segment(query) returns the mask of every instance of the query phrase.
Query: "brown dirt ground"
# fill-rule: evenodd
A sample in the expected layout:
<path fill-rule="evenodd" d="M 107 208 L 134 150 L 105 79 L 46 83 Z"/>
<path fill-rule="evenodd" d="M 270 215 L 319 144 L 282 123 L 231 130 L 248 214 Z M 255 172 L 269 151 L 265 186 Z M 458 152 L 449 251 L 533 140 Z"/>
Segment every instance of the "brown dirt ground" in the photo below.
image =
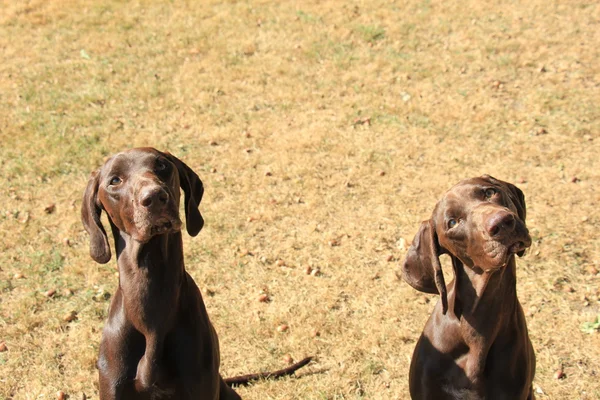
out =
<path fill-rule="evenodd" d="M 132 146 L 149 145 L 172 152 L 194 168 L 204 181 L 206 192 L 201 208 L 207 225 L 197 238 L 185 238 L 186 266 L 198 283 L 221 341 L 223 376 L 280 368 L 287 353 L 296 359 L 315 354 L 316 361 L 295 378 L 257 383 L 238 392 L 246 399 L 407 399 L 407 374 L 412 350 L 436 299 L 413 290 L 394 275 L 414 232 L 444 191 L 460 179 L 485 173 L 517 183 L 527 195 L 529 227 L 535 242 L 526 256 L 518 261 L 518 291 L 538 359 L 535 383 L 540 399 L 600 399 L 600 333 L 584 333 L 580 327 L 600 315 L 599 288 L 600 160 L 600 4 L 589 1 L 398 1 L 219 2 L 153 1 L 0 1 L 0 339 L 9 349 L 0 354 L 0 399 L 53 399 L 60 389 L 75 399 L 98 399 L 96 361 L 100 333 L 109 303 L 102 294 L 116 291 L 115 261 L 98 266 L 88 256 L 88 241 L 79 219 L 80 198 L 90 172 L 108 155 Z M 305 266 L 320 268 L 321 276 L 306 275 Z M 260 291 L 269 292 L 271 303 L 257 300 Z M 63 316 L 75 310 L 78 319 L 66 323 Z M 284 335 L 275 330 L 282 322 L 291 327 Z M 559 367 L 566 374 L 563 380 L 553 377 Z"/>

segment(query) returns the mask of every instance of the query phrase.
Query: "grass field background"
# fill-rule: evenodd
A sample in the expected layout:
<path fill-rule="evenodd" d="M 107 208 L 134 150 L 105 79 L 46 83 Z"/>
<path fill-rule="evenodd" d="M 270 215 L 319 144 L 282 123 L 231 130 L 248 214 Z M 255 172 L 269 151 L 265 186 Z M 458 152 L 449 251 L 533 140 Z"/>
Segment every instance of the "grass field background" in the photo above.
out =
<path fill-rule="evenodd" d="M 457 180 L 486 173 L 517 184 L 526 193 L 528 223 L 534 245 L 517 263 L 519 295 L 537 356 L 536 390 L 540 399 L 600 399 L 600 333 L 581 330 L 600 315 L 600 241 L 598 237 L 600 190 L 600 4 L 592 1 L 309 1 L 305 2 L 251 1 L 0 1 L 0 338 L 7 350 L 0 353 L 0 399 L 54 399 L 61 390 L 72 399 L 98 399 L 96 360 L 103 321 L 117 284 L 115 261 L 99 266 L 89 258 L 89 242 L 79 219 L 81 199 L 89 174 L 111 154 L 130 147 L 151 145 L 179 156 L 202 177 L 206 190 L 201 209 L 207 225 L 197 238 L 184 237 L 187 268 L 203 292 L 208 311 L 220 337 L 223 376 L 282 368 L 287 354 L 296 360 L 312 354 L 317 360 L 294 378 L 261 382 L 238 391 L 245 399 L 408 399 L 408 369 L 414 345 L 437 299 L 415 291 L 394 275 L 421 220 L 427 219 L 437 199 Z M 264 291 L 271 297 L 267 304 L 257 300 Z M 307 267 L 320 270 L 317 277 L 306 273 Z M 286 333 L 276 331 L 281 323 L 290 326 Z"/>

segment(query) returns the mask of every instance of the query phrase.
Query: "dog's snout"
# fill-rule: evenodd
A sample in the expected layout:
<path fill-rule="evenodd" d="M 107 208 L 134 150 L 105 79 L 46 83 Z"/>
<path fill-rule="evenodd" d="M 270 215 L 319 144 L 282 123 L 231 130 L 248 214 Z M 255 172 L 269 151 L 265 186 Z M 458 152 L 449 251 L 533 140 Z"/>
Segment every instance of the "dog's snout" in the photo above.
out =
<path fill-rule="evenodd" d="M 508 212 L 497 212 L 489 218 L 486 222 L 486 229 L 489 235 L 493 237 L 513 232 L 515 228 L 516 221 L 514 215 Z"/>
<path fill-rule="evenodd" d="M 162 188 L 158 186 L 152 186 L 143 189 L 140 194 L 139 200 L 141 205 L 146 208 L 157 207 L 161 207 L 166 205 L 168 201 L 169 197 L 167 192 Z"/>

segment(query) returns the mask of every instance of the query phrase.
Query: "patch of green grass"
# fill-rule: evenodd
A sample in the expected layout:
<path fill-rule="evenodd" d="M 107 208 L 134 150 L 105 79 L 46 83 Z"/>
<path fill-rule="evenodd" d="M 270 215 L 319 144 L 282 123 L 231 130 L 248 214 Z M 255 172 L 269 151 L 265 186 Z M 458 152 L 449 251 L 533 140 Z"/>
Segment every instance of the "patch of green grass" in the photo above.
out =
<path fill-rule="evenodd" d="M 598 316 L 597 316 L 595 320 L 591 322 L 586 322 L 582 324 L 581 328 L 582 332 L 590 334 L 600 332 L 600 315 Z"/>
<path fill-rule="evenodd" d="M 360 25 L 355 28 L 355 32 L 366 42 L 370 42 L 370 43 L 385 39 L 386 32 L 384 28 L 380 26 L 372 25 Z"/>
<path fill-rule="evenodd" d="M 30 261 L 26 264 L 22 264 L 21 269 L 27 273 L 27 271 L 44 280 L 48 279 L 47 275 L 63 270 L 64 264 L 64 258 L 56 248 L 52 248 L 48 250 L 36 250 L 27 255 L 27 257 Z M 38 275 L 42 273 L 42 276 Z"/>
<path fill-rule="evenodd" d="M 296 15 L 300 20 L 301 21 L 307 23 L 320 23 L 323 21 L 321 17 L 316 15 L 307 13 L 301 10 L 296 11 Z"/>

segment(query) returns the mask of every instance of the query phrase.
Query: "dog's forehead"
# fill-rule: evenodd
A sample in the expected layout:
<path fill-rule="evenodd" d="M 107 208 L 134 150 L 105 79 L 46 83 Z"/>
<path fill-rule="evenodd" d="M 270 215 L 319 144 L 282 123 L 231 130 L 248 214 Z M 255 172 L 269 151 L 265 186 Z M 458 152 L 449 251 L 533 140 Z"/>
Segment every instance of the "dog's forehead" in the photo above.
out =
<path fill-rule="evenodd" d="M 438 202 L 436 205 L 432 215 L 433 219 L 440 223 L 442 223 L 446 218 L 450 218 L 455 217 L 461 214 L 467 205 L 464 200 L 467 199 L 471 196 L 465 196 L 464 194 L 458 193 L 455 191 L 447 191 L 444 195 Z"/>
<path fill-rule="evenodd" d="M 445 214 L 448 210 L 452 210 L 466 207 L 465 201 L 469 200 L 476 201 L 481 201 L 481 191 L 488 187 L 495 187 L 497 186 L 489 177 L 484 175 L 485 176 L 471 178 L 460 181 L 448 190 L 444 194 L 437 204 L 434 214 L 438 212 Z"/>
<path fill-rule="evenodd" d="M 155 149 L 151 148 L 134 148 L 116 154 L 106 161 L 102 169 L 106 173 L 123 171 L 135 167 L 141 167 L 145 166 L 150 167 L 161 153 Z"/>
<path fill-rule="evenodd" d="M 462 188 L 469 188 L 487 186 L 494 186 L 495 179 L 487 175 L 482 176 L 469 178 L 461 181 L 454 185 L 449 191 Z"/>
<path fill-rule="evenodd" d="M 477 195 L 477 191 L 485 188 L 494 187 L 500 187 L 499 182 L 493 178 L 487 175 L 465 179 L 459 182 L 452 187 L 444 194 L 444 198 L 459 197 L 472 197 Z"/>
<path fill-rule="evenodd" d="M 453 203 L 459 199 L 463 199 L 474 198 L 478 190 L 485 186 L 489 186 L 489 182 L 488 182 L 474 178 L 472 179 L 464 180 L 460 182 L 452 187 L 443 195 L 442 200 L 447 203 Z"/>

